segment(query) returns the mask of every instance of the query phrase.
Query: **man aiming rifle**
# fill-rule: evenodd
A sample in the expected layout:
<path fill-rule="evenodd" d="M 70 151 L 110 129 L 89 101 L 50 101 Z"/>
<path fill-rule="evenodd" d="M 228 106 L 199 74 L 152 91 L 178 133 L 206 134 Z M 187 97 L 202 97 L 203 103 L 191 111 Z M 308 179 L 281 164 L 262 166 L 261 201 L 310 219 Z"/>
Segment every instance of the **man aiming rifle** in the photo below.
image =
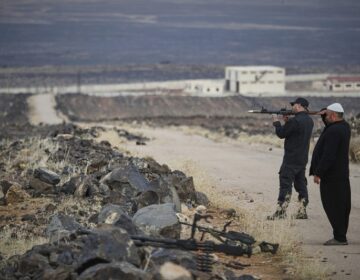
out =
<path fill-rule="evenodd" d="M 305 98 L 298 97 L 295 101 L 291 102 L 292 110 L 283 109 L 279 111 L 269 111 L 265 109 L 258 111 L 248 111 L 254 113 L 261 113 L 272 114 L 276 135 L 281 139 L 285 139 L 284 144 L 284 152 L 283 161 L 279 171 L 279 180 L 280 184 L 279 193 L 277 201 L 277 207 L 275 213 L 267 217 L 268 220 L 281 219 L 286 217 L 286 211 L 292 195 L 292 184 L 298 193 L 299 209 L 293 218 L 300 219 L 307 219 L 306 207 L 309 201 L 308 197 L 307 182 L 305 175 L 305 170 L 308 158 L 310 140 L 314 124 L 309 114 L 316 114 L 319 112 L 312 112 L 308 111 L 309 103 Z M 282 115 L 283 125 L 279 119 L 279 115 Z M 295 116 L 289 119 L 289 115 Z"/>

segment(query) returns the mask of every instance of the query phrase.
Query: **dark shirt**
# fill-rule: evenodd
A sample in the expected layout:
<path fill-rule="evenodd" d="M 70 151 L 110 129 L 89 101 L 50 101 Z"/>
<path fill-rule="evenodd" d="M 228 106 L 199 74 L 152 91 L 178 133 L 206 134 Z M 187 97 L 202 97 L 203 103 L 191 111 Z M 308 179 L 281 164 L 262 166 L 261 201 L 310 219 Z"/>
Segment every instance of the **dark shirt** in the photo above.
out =
<path fill-rule="evenodd" d="M 285 140 L 284 145 L 284 151 L 283 164 L 291 165 L 296 166 L 305 166 L 308 161 L 308 154 L 311 134 L 314 125 L 313 121 L 309 115 L 305 112 L 298 112 L 283 125 L 279 121 L 272 123 L 275 127 L 275 131 L 278 137 Z"/>
<path fill-rule="evenodd" d="M 344 179 L 349 177 L 349 146 L 351 134 L 351 130 L 349 124 L 343 120 L 338 122 L 328 124 L 325 128 L 317 142 L 313 152 L 310 170 L 310 175 L 316 175 L 323 179 Z"/>

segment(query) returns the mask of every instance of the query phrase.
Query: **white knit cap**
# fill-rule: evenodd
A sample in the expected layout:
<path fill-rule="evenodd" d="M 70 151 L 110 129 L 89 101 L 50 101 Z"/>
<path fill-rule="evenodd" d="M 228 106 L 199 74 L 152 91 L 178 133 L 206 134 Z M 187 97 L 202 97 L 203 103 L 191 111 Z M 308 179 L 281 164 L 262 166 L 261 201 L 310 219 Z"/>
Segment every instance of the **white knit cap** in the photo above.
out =
<path fill-rule="evenodd" d="M 332 111 L 335 112 L 344 113 L 344 110 L 341 104 L 339 103 L 334 103 L 330 105 L 327 108 L 327 109 Z"/>

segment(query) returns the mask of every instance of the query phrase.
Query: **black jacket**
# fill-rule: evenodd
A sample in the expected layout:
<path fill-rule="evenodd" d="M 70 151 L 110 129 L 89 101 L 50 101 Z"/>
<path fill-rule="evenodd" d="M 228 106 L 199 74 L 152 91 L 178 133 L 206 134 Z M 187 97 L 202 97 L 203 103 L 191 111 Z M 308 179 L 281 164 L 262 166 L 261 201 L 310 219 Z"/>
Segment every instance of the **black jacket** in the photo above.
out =
<path fill-rule="evenodd" d="M 284 147 L 285 153 L 284 151 L 283 163 L 288 165 L 299 166 L 305 166 L 308 161 L 308 155 L 310 139 L 312 131 L 314 125 L 313 121 L 309 115 L 305 112 L 300 112 L 295 114 L 294 118 L 290 118 L 283 126 L 279 121 L 272 123 L 275 127 L 275 131 L 278 137 L 282 139 L 285 138 Z"/>
<path fill-rule="evenodd" d="M 349 146 L 351 134 L 351 130 L 349 124 L 343 120 L 342 121 L 329 124 L 325 128 L 317 142 L 313 152 L 310 169 L 310 175 L 316 175 L 323 179 L 344 179 L 349 177 Z"/>

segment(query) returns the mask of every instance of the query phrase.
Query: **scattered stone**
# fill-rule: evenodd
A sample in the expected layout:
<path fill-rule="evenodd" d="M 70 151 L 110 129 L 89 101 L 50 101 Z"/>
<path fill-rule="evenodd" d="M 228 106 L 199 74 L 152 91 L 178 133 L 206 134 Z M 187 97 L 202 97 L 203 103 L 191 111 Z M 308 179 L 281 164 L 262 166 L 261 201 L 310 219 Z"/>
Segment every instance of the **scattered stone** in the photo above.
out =
<path fill-rule="evenodd" d="M 54 217 L 53 215 L 49 224 L 46 229 L 46 233 L 49 238 L 51 243 L 52 242 L 59 241 L 61 238 L 69 236 L 69 235 L 77 230 L 83 229 L 83 227 L 77 222 L 76 222 L 74 218 L 61 214 L 55 214 Z"/>
<path fill-rule="evenodd" d="M 38 168 L 34 170 L 34 177 L 39 179 L 39 180 L 52 185 L 57 185 L 60 181 L 60 176 L 54 172 L 50 170 L 43 168 Z"/>
<path fill-rule="evenodd" d="M 46 205 L 45 207 L 45 211 L 48 212 L 52 212 L 56 210 L 56 206 L 55 205 L 50 203 L 51 204 Z"/>
<path fill-rule="evenodd" d="M 151 276 L 146 272 L 142 270 L 127 262 L 123 261 L 124 262 L 115 262 L 104 264 L 98 264 L 89 268 L 82 273 L 80 275 L 78 279 L 81 280 L 92 280 L 115 279 L 138 280 L 146 279 L 150 280 Z"/>
<path fill-rule="evenodd" d="M 196 199 L 196 201 L 198 204 L 208 206 L 210 202 L 208 198 L 204 193 L 196 191 L 195 193 Z"/>
<path fill-rule="evenodd" d="M 20 203 L 30 198 L 30 195 L 24 190 L 22 188 L 19 184 L 14 182 L 10 188 L 8 190 L 5 196 L 5 197 L 6 204 L 13 204 Z"/>
<path fill-rule="evenodd" d="M 200 205 L 196 207 L 195 210 L 197 213 L 201 214 L 205 214 L 207 210 L 207 206 L 206 208 L 204 205 Z"/>
<path fill-rule="evenodd" d="M 193 252 L 189 251 L 161 248 L 155 248 L 151 253 L 150 268 L 154 269 L 158 266 L 163 264 L 167 262 L 171 262 L 178 265 L 190 270 L 196 270 L 197 268 L 196 256 Z"/>
<path fill-rule="evenodd" d="M 29 184 L 32 189 L 34 189 L 34 195 L 36 196 L 41 195 L 54 193 L 55 191 L 54 185 L 44 182 L 37 178 L 31 178 Z"/>
<path fill-rule="evenodd" d="M 34 221 L 36 219 L 35 215 L 31 214 L 26 214 L 21 217 L 21 221 Z"/>
<path fill-rule="evenodd" d="M 98 182 L 96 179 L 90 176 L 82 175 L 79 176 L 75 178 L 78 178 L 75 180 L 76 188 L 74 195 L 77 197 L 87 197 L 92 196 L 98 193 L 99 193 Z"/>
<path fill-rule="evenodd" d="M 193 279 L 191 273 L 186 269 L 180 266 L 170 262 L 167 262 L 161 266 L 159 272 L 160 275 L 162 280 L 191 280 Z"/>

